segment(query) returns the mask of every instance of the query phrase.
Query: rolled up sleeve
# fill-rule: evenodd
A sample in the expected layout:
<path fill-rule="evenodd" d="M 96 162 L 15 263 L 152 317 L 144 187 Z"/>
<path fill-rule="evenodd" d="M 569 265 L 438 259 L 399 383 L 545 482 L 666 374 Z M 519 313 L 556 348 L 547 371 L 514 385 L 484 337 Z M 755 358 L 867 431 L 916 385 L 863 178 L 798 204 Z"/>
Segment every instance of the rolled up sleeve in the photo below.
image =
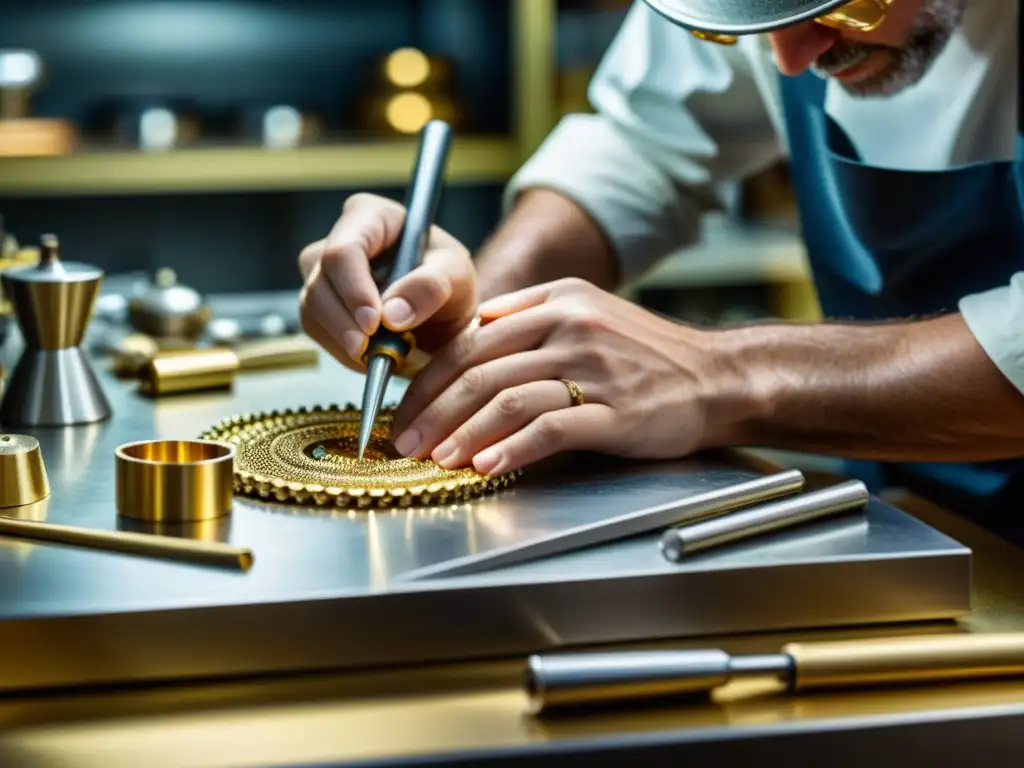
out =
<path fill-rule="evenodd" d="M 722 187 L 771 163 L 783 154 L 779 136 L 744 53 L 738 48 L 723 48 L 698 41 L 639 2 L 632 7 L 590 84 L 589 98 L 597 114 L 567 116 L 508 184 L 504 200 L 507 213 L 523 189 L 550 188 L 572 199 L 599 224 L 614 249 L 625 281 L 632 280 L 665 255 L 699 240 L 701 213 L 719 206 Z"/>
<path fill-rule="evenodd" d="M 959 309 L 968 327 L 992 361 L 1009 381 L 1024 394 L 1024 272 L 1017 272 L 1007 285 L 964 297 L 959 303 Z"/>

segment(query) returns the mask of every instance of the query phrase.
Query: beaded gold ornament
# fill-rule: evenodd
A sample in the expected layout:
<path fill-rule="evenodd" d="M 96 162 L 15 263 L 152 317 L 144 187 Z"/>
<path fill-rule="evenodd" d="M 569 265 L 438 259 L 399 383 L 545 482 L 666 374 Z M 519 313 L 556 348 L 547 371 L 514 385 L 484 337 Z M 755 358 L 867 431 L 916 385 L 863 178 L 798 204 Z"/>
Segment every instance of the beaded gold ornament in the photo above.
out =
<path fill-rule="evenodd" d="M 382 408 L 362 462 L 356 458 L 360 411 L 351 403 L 342 408 L 336 405 L 241 415 L 225 419 L 202 434 L 201 438 L 235 444 L 234 492 L 266 500 L 319 506 L 367 508 L 448 504 L 464 501 L 508 486 L 521 472 L 517 471 L 493 478 L 470 469 L 445 470 L 433 462 L 400 457 L 393 448 L 390 435 L 395 408 Z"/>

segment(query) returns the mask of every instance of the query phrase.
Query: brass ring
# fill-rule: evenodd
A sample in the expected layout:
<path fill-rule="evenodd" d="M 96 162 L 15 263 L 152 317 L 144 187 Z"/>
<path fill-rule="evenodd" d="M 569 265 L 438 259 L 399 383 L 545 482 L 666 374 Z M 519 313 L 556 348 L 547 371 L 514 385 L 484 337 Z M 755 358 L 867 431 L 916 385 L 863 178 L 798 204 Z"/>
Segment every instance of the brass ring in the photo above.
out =
<path fill-rule="evenodd" d="M 151 440 L 120 445 L 115 451 L 116 463 L 115 483 L 117 512 L 123 517 L 167 524 L 193 523 L 225 517 L 231 512 L 233 497 L 233 471 L 236 449 L 232 443 L 207 440 Z"/>
<path fill-rule="evenodd" d="M 585 403 L 584 395 L 581 389 L 573 380 L 563 379 L 562 382 L 568 389 L 574 406 L 579 406 Z"/>

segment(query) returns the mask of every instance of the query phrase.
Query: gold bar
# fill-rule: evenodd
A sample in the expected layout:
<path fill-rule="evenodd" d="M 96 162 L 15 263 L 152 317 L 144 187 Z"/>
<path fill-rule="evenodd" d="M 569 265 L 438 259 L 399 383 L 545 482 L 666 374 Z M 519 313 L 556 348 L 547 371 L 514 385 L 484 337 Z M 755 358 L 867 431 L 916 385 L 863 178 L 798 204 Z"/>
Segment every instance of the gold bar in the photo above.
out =
<path fill-rule="evenodd" d="M 238 569 L 244 572 L 250 569 L 254 560 L 251 550 L 232 546 L 217 542 L 199 542 L 191 540 L 124 532 L 109 532 L 45 523 L 22 521 L 0 516 L 0 535 L 134 555 L 185 562 L 195 564 Z"/>

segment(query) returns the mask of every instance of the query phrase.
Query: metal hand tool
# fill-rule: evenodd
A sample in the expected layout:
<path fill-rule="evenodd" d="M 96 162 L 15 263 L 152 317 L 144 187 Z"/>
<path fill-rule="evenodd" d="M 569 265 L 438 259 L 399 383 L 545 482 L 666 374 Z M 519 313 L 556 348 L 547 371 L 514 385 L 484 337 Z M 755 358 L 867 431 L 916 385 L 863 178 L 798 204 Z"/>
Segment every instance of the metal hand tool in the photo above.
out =
<path fill-rule="evenodd" d="M 400 574 L 397 581 L 410 581 L 452 576 L 463 576 L 566 553 L 659 530 L 669 526 L 720 515 L 745 506 L 799 492 L 804 484 L 805 478 L 799 470 L 788 470 L 727 486 L 694 493 L 678 500 L 629 512 L 594 523 L 585 523 L 566 530 L 532 539 L 515 545 L 453 559 Z"/>
<path fill-rule="evenodd" d="M 662 537 L 660 547 L 665 558 L 673 562 L 679 562 L 692 554 L 726 544 L 744 540 L 863 507 L 867 504 L 869 497 L 867 487 L 861 481 L 849 481 L 835 486 L 741 510 L 734 513 L 669 530 Z"/>
<path fill-rule="evenodd" d="M 382 288 L 387 288 L 414 270 L 421 263 L 442 192 L 444 172 L 451 140 L 451 127 L 443 121 L 433 120 L 425 125 L 422 131 L 411 184 L 407 192 L 405 223 L 397 241 L 393 264 Z M 367 375 L 362 402 L 358 443 L 358 459 L 362 460 L 367 446 L 391 376 L 412 349 L 412 340 L 409 335 L 392 331 L 382 325 L 370 339 L 365 357 Z"/>
<path fill-rule="evenodd" d="M 529 657 L 525 684 L 532 711 L 537 714 L 557 709 L 593 704 L 646 700 L 708 692 L 740 677 L 779 677 L 790 692 L 816 689 L 992 678 L 1024 675 L 1024 633 L 963 634 L 787 644 L 776 654 L 734 656 L 720 650 L 612 652 Z"/>

